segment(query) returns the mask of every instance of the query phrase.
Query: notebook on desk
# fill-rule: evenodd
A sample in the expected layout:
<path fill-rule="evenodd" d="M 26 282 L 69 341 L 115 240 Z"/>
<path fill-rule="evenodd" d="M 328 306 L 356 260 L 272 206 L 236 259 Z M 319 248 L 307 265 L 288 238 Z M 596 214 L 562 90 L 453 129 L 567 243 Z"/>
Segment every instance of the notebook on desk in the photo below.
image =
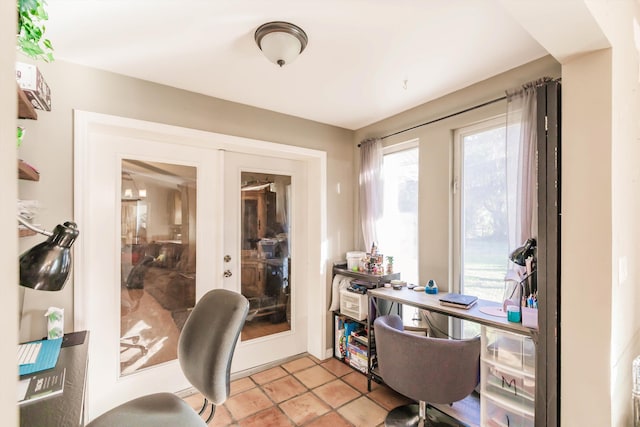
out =
<path fill-rule="evenodd" d="M 449 293 L 439 298 L 440 304 L 442 305 L 454 307 L 459 308 L 468 309 L 476 303 L 478 299 L 476 296 L 467 295 L 455 293 Z"/>
<path fill-rule="evenodd" d="M 37 351 L 37 356 L 34 363 L 19 364 L 19 374 L 20 376 L 37 372 L 55 367 L 58 359 L 63 338 L 62 337 L 56 339 L 35 341 L 23 344 L 22 345 L 30 346 L 34 344 L 39 345 L 39 349 Z"/>

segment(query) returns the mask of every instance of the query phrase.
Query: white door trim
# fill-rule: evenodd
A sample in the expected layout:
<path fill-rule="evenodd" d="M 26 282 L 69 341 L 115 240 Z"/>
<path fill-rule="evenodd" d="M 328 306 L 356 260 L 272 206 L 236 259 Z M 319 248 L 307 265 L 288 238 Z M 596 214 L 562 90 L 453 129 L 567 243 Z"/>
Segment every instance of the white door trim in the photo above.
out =
<path fill-rule="evenodd" d="M 305 162 L 308 170 L 307 189 L 308 216 L 306 223 L 309 235 L 308 242 L 318 242 L 309 246 L 306 262 L 306 277 L 309 282 L 307 304 L 308 321 L 307 326 L 307 352 L 320 359 L 324 359 L 326 355 L 326 287 L 321 285 L 326 283 L 327 274 L 326 231 L 327 216 L 326 201 L 326 171 L 327 165 L 326 152 L 318 150 L 223 134 L 97 113 L 74 110 L 74 217 L 80 229 L 80 235 L 74 246 L 74 329 L 79 330 L 88 328 L 87 311 L 90 296 L 83 284 L 91 282 L 91 272 L 84 268 L 84 259 L 88 259 L 87 246 L 83 241 L 82 227 L 90 213 L 90 207 L 82 189 L 89 176 L 88 165 L 89 152 L 88 145 L 94 135 L 105 135 L 121 133 L 124 129 L 129 137 L 215 150 L 225 150 L 248 154 L 281 157 Z"/>

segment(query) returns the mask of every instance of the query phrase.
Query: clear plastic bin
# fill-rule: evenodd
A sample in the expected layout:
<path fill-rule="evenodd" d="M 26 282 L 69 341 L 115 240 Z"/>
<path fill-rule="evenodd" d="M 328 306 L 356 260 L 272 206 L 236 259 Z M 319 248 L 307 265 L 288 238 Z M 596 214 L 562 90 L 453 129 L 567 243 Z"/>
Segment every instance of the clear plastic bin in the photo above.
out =
<path fill-rule="evenodd" d="M 486 399 L 485 410 L 483 415 L 482 424 L 484 426 L 497 427 L 534 427 L 534 417 L 523 411 L 519 411 L 513 408 L 506 407 L 490 399 Z"/>
<path fill-rule="evenodd" d="M 535 380 L 534 376 L 491 363 L 485 362 L 481 374 L 482 388 L 482 392 L 509 402 L 510 404 L 519 406 L 531 412 L 535 412 Z"/>
<path fill-rule="evenodd" d="M 483 353 L 483 357 L 490 361 L 530 373 L 535 373 L 535 345 L 530 337 L 490 328 L 485 328 L 485 344 L 482 349 Z"/>

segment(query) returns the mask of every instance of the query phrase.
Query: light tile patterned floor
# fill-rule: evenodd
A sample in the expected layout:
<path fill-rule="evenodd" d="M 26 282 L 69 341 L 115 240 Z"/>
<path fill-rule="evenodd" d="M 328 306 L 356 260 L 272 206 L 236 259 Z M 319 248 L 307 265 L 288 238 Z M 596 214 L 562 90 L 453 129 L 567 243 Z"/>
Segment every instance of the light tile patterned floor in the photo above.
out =
<path fill-rule="evenodd" d="M 215 415 L 209 426 L 214 427 L 289 427 L 294 426 L 317 427 L 382 427 L 388 411 L 411 401 L 384 385 L 372 383 L 372 392 L 367 391 L 367 377 L 336 359 L 320 361 L 310 356 L 304 356 L 278 366 L 270 368 L 232 382 L 230 397 L 225 403 L 217 408 Z M 201 406 L 203 397 L 199 394 L 194 394 L 184 399 L 197 411 Z"/>

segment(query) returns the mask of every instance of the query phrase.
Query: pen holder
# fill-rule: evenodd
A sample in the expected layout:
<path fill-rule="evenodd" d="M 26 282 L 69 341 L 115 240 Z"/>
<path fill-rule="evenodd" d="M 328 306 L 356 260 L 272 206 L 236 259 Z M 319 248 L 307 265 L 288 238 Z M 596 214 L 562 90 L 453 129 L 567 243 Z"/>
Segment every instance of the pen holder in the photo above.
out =
<path fill-rule="evenodd" d="M 538 309 L 534 308 L 526 307 L 522 307 L 522 322 L 523 326 L 531 328 L 538 329 Z"/>
<path fill-rule="evenodd" d="M 510 322 L 519 323 L 521 320 L 520 307 L 515 305 L 511 305 L 507 306 L 507 320 Z"/>

